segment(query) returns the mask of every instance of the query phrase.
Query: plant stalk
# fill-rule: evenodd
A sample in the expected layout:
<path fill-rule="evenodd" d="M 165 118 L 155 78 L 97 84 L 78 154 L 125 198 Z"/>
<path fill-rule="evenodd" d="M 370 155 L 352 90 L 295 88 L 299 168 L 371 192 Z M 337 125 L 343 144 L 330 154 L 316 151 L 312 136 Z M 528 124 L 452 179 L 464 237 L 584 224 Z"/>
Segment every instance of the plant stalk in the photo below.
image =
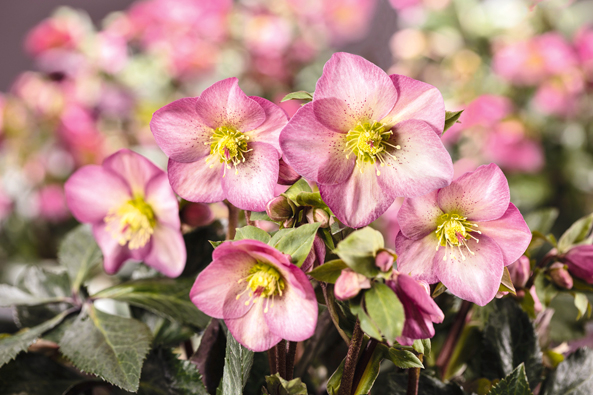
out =
<path fill-rule="evenodd" d="M 286 353 L 287 351 L 286 340 L 282 339 L 276 346 L 276 369 L 282 379 L 286 379 Z"/>
<path fill-rule="evenodd" d="M 437 359 L 436 364 L 440 368 L 441 378 L 445 375 L 452 355 L 459 338 L 467 320 L 468 315 L 472 307 L 472 303 L 464 300 L 455 318 L 453 325 L 450 330 Z"/>
<path fill-rule="evenodd" d="M 226 200 L 224 202 L 228 209 L 228 224 L 227 235 L 226 240 L 233 240 L 236 233 L 236 229 L 238 225 L 238 219 L 239 209 Z"/>
<path fill-rule="evenodd" d="M 353 383 L 358 359 L 363 340 L 364 334 L 360 326 L 359 320 L 357 318 L 354 328 L 348 351 L 346 358 L 338 395 L 351 395 L 353 387 Z"/>
<path fill-rule="evenodd" d="M 421 369 L 419 368 L 411 368 L 409 369 L 408 370 L 408 382 L 407 395 L 418 395 L 418 390 L 420 374 Z M 422 362 L 423 357 L 424 356 L 420 355 L 418 357 L 421 362 Z"/>
<path fill-rule="evenodd" d="M 368 342 L 358 362 L 353 382 L 353 389 L 357 388 L 361 380 L 365 370 L 370 361 L 378 343 L 377 339 L 371 338 Z"/>
<path fill-rule="evenodd" d="M 297 342 L 288 341 L 288 349 L 286 359 L 286 380 L 292 380 L 294 375 L 294 370 L 295 360 L 296 354 Z"/>
<path fill-rule="evenodd" d="M 350 339 L 346 333 L 340 328 L 339 322 L 339 318 L 338 313 L 336 309 L 335 300 L 333 294 L 329 292 L 327 283 L 321 282 L 320 284 L 329 313 L 333 323 L 341 337 L 342 337 L 348 346 L 350 343 Z"/>
<path fill-rule="evenodd" d="M 251 211 L 246 210 L 245 213 L 246 224 L 249 226 L 256 226 L 254 221 L 251 220 Z"/>
<path fill-rule="evenodd" d="M 274 346 L 267 351 L 270 371 L 270 375 L 273 375 L 277 373 L 276 351 L 276 346 Z"/>

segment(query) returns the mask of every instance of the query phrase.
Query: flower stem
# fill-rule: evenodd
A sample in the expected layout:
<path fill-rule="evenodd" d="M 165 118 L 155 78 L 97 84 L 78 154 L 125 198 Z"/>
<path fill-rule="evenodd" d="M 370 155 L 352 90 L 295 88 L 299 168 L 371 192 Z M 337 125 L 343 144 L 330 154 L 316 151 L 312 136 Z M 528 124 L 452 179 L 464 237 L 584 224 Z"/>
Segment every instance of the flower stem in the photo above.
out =
<path fill-rule="evenodd" d="M 378 343 L 377 339 L 371 338 L 368 342 L 364 351 L 363 352 L 357 365 L 353 382 L 353 388 L 356 389 L 361 380 L 365 370 L 368 364 L 369 363 Z"/>
<path fill-rule="evenodd" d="M 251 220 L 251 211 L 246 210 L 245 213 L 246 224 L 249 226 L 256 226 L 254 221 Z"/>
<path fill-rule="evenodd" d="M 276 350 L 276 346 L 274 346 L 267 351 L 268 355 L 268 359 L 270 371 L 270 375 L 273 375 L 277 373 Z"/>
<path fill-rule="evenodd" d="M 407 395 L 418 395 L 418 389 L 420 374 L 420 368 L 412 368 L 408 369 L 408 382 Z M 422 355 L 417 356 L 422 363 L 423 356 Z"/>
<path fill-rule="evenodd" d="M 236 229 L 238 225 L 238 219 L 239 209 L 226 200 L 224 202 L 228 209 L 228 224 L 227 235 L 226 240 L 233 240 L 236 233 Z"/>
<path fill-rule="evenodd" d="M 464 300 L 455 318 L 453 325 L 450 330 L 437 359 L 436 364 L 440 368 L 441 378 L 445 375 L 452 355 L 459 338 L 467 320 L 467 317 L 472 306 L 472 303 Z"/>
<path fill-rule="evenodd" d="M 291 380 L 293 379 L 294 371 L 294 367 L 296 354 L 297 342 L 288 341 L 288 349 L 286 359 L 286 380 Z"/>
<path fill-rule="evenodd" d="M 276 369 L 282 379 L 286 379 L 286 340 L 281 340 L 276 346 Z"/>
<path fill-rule="evenodd" d="M 360 327 L 360 323 L 357 318 L 354 328 L 348 351 L 346 358 L 338 395 L 351 395 L 352 392 L 353 382 L 359 354 L 362 344 L 364 334 Z"/>
<path fill-rule="evenodd" d="M 323 282 L 320 283 L 322 290 L 330 316 L 333 322 L 341 337 L 343 338 L 347 345 L 351 342 L 349 338 L 339 326 L 339 318 L 338 313 L 336 309 L 335 300 L 333 295 L 328 289 L 328 284 Z"/>

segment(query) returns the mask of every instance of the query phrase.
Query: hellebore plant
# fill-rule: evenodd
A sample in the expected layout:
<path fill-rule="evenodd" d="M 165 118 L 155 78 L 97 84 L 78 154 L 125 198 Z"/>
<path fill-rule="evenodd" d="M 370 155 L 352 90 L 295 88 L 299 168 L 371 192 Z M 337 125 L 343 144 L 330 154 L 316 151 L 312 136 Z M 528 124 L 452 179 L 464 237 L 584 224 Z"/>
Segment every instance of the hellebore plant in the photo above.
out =
<path fill-rule="evenodd" d="M 156 111 L 150 125 L 158 146 L 169 156 L 168 174 L 171 185 L 177 194 L 189 201 L 207 203 L 217 202 L 226 199 L 238 208 L 255 211 L 264 211 L 268 201 L 274 197 L 274 188 L 278 179 L 281 153 L 278 141 L 278 135 L 287 122 L 287 117 L 283 110 L 271 102 L 259 97 L 249 97 L 240 89 L 236 78 L 228 78 L 214 84 L 202 92 L 201 97 L 180 99 Z"/>
<path fill-rule="evenodd" d="M 384 213 L 398 196 L 415 197 L 449 184 L 453 176 L 452 160 L 440 140 L 444 127 L 445 109 L 441 93 L 431 85 L 400 75 L 388 75 L 372 63 L 358 56 L 345 53 L 336 53 L 326 64 L 316 87 L 312 102 L 300 108 L 280 134 L 280 144 L 286 161 L 302 176 L 317 183 L 322 198 L 339 220 L 350 227 L 359 228 L 367 225 Z"/>
<path fill-rule="evenodd" d="M 440 281 L 456 296 L 483 306 L 493 299 L 499 289 L 504 267 L 514 262 L 523 255 L 531 239 L 531 233 L 520 212 L 510 201 L 509 187 L 505 176 L 495 164 L 481 166 L 475 171 L 464 174 L 447 187 L 429 193 L 421 197 L 405 200 L 398 214 L 398 219 L 401 229 L 396 239 L 397 265 L 399 271 L 430 284 Z"/>
<path fill-rule="evenodd" d="M 91 224 L 95 238 L 103 253 L 105 271 L 109 274 L 115 274 L 128 259 L 140 260 L 169 277 L 178 277 L 185 267 L 186 253 L 184 241 L 180 231 L 180 223 L 177 198 L 170 187 L 166 173 L 157 167 L 144 157 L 124 148 L 105 159 L 102 166 L 88 165 L 75 172 L 65 184 L 65 192 L 68 205 L 75 218 L 81 222 Z"/>

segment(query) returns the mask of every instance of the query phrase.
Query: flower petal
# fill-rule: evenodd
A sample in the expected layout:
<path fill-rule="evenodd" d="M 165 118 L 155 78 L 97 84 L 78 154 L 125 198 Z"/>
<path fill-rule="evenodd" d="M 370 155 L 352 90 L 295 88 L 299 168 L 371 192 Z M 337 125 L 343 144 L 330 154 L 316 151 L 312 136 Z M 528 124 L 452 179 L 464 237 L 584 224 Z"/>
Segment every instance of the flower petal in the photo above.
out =
<path fill-rule="evenodd" d="M 249 311 L 245 316 L 237 319 L 226 319 L 225 322 L 229 330 L 234 338 L 245 347 L 255 352 L 260 352 L 268 350 L 283 339 L 271 331 L 266 322 L 263 311 L 264 307 L 262 301 L 258 301 Z"/>
<path fill-rule="evenodd" d="M 390 125 L 394 125 L 400 122 L 410 119 L 420 120 L 428 123 L 437 135 L 439 136 L 443 133 L 446 112 L 443 98 L 439 90 L 432 85 L 401 75 L 394 74 L 389 76 L 393 83 L 398 93 L 397 100 L 392 110 L 381 122 Z"/>
<path fill-rule="evenodd" d="M 496 242 L 487 236 L 479 235 L 479 243 L 472 239 L 467 240 L 467 244 L 474 254 L 470 254 L 465 247 L 463 253 L 465 260 L 463 260 L 459 249 L 441 247 L 435 256 L 434 265 L 436 274 L 441 282 L 448 288 L 450 292 L 462 299 L 484 306 L 494 298 L 499 288 L 503 272 L 503 256 L 500 248 Z"/>
<path fill-rule="evenodd" d="M 438 205 L 437 200 L 438 189 L 421 196 L 413 198 L 406 198 L 398 212 L 397 219 L 401 231 L 406 238 L 417 240 L 422 238 L 436 230 L 438 217 L 444 214 Z"/>
<path fill-rule="evenodd" d="M 531 232 L 522 215 L 515 205 L 510 203 L 507 210 L 502 217 L 496 220 L 481 222 L 478 225 L 478 230 L 495 241 L 501 249 L 505 266 L 509 265 L 518 260 L 526 250 L 532 238 Z"/>
<path fill-rule="evenodd" d="M 169 277 L 177 277 L 182 273 L 186 263 L 186 250 L 185 243 L 180 230 L 163 224 L 157 224 L 152 235 L 152 248 L 148 256 L 144 259 L 144 263 Z"/>
<path fill-rule="evenodd" d="M 202 160 L 196 162 L 186 163 L 177 162 L 169 158 L 168 167 L 168 175 L 171 186 L 178 195 L 187 200 L 195 202 L 210 203 L 218 202 L 225 199 L 221 178 L 223 169 L 220 162 L 207 163 Z"/>
<path fill-rule="evenodd" d="M 431 233 L 419 240 L 414 240 L 406 238 L 400 230 L 395 241 L 397 257 L 397 270 L 402 273 L 410 276 L 414 279 L 424 281 L 430 284 L 439 282 L 439 278 L 436 275 L 434 265 L 435 254 L 437 253 L 436 248 L 438 241 L 436 235 Z"/>
<path fill-rule="evenodd" d="M 484 165 L 472 172 L 466 173 L 455 180 L 447 187 L 440 190 L 438 194 L 438 204 L 445 213 L 456 212 L 466 217 L 471 221 L 490 221 L 502 217 L 509 207 L 510 201 L 510 193 L 508 183 L 505 176 L 498 166 L 493 163 L 489 165 Z"/>
<path fill-rule="evenodd" d="M 380 68 L 360 56 L 346 53 L 335 53 L 325 65 L 321 76 L 317 83 L 314 95 L 313 106 L 315 115 L 320 123 L 330 129 L 344 133 L 348 132 L 359 122 L 365 120 L 379 120 L 385 117 L 392 109 L 397 99 L 397 92 L 389 76 Z"/>
<path fill-rule="evenodd" d="M 246 133 L 250 136 L 250 141 L 257 142 L 263 142 L 271 145 L 276 148 L 279 154 L 279 159 L 281 156 L 281 150 L 279 142 L 280 133 L 288 122 L 288 117 L 285 111 L 277 105 L 263 98 L 255 96 L 250 96 L 250 98 L 256 101 L 261 106 L 265 113 L 265 121 L 255 129 Z"/>
<path fill-rule="evenodd" d="M 167 156 L 178 162 L 194 162 L 207 156 L 210 152 L 209 138 L 211 137 L 213 132 L 212 128 L 205 124 L 196 111 L 196 103 L 199 98 L 184 98 L 173 102 L 163 107 L 155 112 L 150 123 L 150 128 L 158 145 Z"/>
<path fill-rule="evenodd" d="M 281 252 L 265 243 L 257 240 L 245 239 L 241 240 L 224 242 L 215 249 L 212 255 L 213 259 L 217 259 L 227 254 L 236 252 L 239 249 L 251 255 L 253 253 L 263 253 L 271 257 L 271 261 L 275 264 L 280 264 L 284 266 L 288 266 L 292 265 L 290 256 Z"/>
<path fill-rule="evenodd" d="M 223 126 L 230 126 L 242 132 L 252 131 L 261 125 L 266 119 L 265 111 L 259 103 L 245 95 L 245 94 L 238 85 L 238 79 L 233 77 L 225 79 L 216 83 L 204 90 L 196 102 L 196 109 L 197 113 L 206 125 L 213 129 Z"/>
<path fill-rule="evenodd" d="M 166 173 L 162 172 L 162 173 L 152 178 L 146 185 L 146 195 L 145 200 L 151 207 L 155 215 L 157 221 L 161 224 L 166 224 L 174 228 L 180 228 L 179 210 L 179 206 L 177 198 L 171 187 Z"/>
<path fill-rule="evenodd" d="M 103 264 L 105 272 L 111 275 L 117 273 L 119 270 L 128 259 L 132 259 L 132 254 L 126 245 L 122 246 L 118 242 L 106 229 L 106 224 L 102 223 L 94 224 L 92 228 L 95 239 L 103 254 Z"/>
<path fill-rule="evenodd" d="M 110 210 L 118 208 L 126 202 L 131 199 L 131 191 L 129 187 L 123 179 L 115 173 L 101 166 L 91 165 L 82 167 L 78 170 L 69 178 L 65 184 L 65 195 L 68 206 L 76 219 L 81 222 L 93 223 L 98 222 L 102 222 Z"/>
<path fill-rule="evenodd" d="M 225 175 L 222 180 L 222 185 L 225 196 L 231 203 L 240 209 L 254 211 L 265 211 L 267 202 L 274 198 L 274 188 L 278 180 L 279 164 L 278 152 L 272 145 L 260 142 L 249 143 L 251 151 L 247 153 L 245 162 L 241 163 L 235 168 L 227 169 Z"/>
<path fill-rule="evenodd" d="M 103 167 L 112 171 L 121 177 L 127 182 L 131 189 L 133 194 L 145 195 L 145 187 L 149 180 L 158 175 L 166 173 L 157 167 L 149 160 L 143 156 L 127 149 L 122 149 L 106 158 L 103 163 Z"/>
<path fill-rule="evenodd" d="M 298 110 L 280 134 L 280 143 L 285 159 L 299 174 L 308 179 L 321 184 L 335 184 L 343 182 L 348 179 L 354 168 L 357 159 L 353 156 L 346 160 L 346 139 L 344 134 L 336 133 L 322 125 L 315 116 L 312 103 L 308 103 Z"/>

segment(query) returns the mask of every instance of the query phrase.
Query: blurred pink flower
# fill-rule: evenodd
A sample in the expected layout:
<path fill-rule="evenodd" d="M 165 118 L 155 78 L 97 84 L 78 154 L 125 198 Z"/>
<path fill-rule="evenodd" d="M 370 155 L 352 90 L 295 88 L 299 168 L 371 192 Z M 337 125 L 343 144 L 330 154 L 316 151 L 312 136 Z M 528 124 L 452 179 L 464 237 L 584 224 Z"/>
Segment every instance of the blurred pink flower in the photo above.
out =
<path fill-rule="evenodd" d="M 65 220 L 71 215 L 67 205 L 63 187 L 57 184 L 51 184 L 42 187 L 38 192 L 37 197 L 37 203 L 40 217 L 53 222 L 59 222 Z"/>
<path fill-rule="evenodd" d="M 551 78 L 540 85 L 535 95 L 534 100 L 536 106 L 543 112 L 549 114 L 568 117 L 579 113 L 579 103 L 580 95 L 585 88 L 582 73 L 578 70 L 574 69 L 556 77 Z"/>
<path fill-rule="evenodd" d="M 527 138 L 524 125 L 519 120 L 509 120 L 498 123 L 489 134 L 483 147 L 483 154 L 487 161 L 493 162 L 497 164 L 505 170 L 529 173 L 534 173 L 540 171 L 544 165 L 545 157 L 540 143 L 534 140 Z"/>
<path fill-rule="evenodd" d="M 394 9 L 397 10 L 401 10 L 422 4 L 422 0 L 389 0 L 389 2 Z"/>
<path fill-rule="evenodd" d="M 78 47 L 87 34 L 91 32 L 89 21 L 84 18 L 83 14 L 66 9 L 62 9 L 49 18 L 44 20 L 36 26 L 30 31 L 25 39 L 25 48 L 31 55 L 36 56 L 53 49 L 59 49 L 72 50 Z"/>
<path fill-rule="evenodd" d="M 72 103 L 67 105 L 60 117 L 60 123 L 58 127 L 58 134 L 61 138 L 65 146 L 79 165 L 93 163 L 100 163 L 104 156 L 104 138 L 97 128 L 95 120 L 90 112 L 79 104 Z"/>
<path fill-rule="evenodd" d="M 13 202 L 11 198 L 0 188 L 0 221 L 7 217 L 12 212 L 13 208 Z"/>
<path fill-rule="evenodd" d="M 523 254 L 518 260 L 507 266 L 513 285 L 517 288 L 523 288 L 527 282 L 531 274 L 530 261 L 528 257 Z"/>
<path fill-rule="evenodd" d="M 588 26 L 580 29 L 577 33 L 574 40 L 574 44 L 581 63 L 581 67 L 583 68 L 589 80 L 593 80 L 593 28 Z"/>

